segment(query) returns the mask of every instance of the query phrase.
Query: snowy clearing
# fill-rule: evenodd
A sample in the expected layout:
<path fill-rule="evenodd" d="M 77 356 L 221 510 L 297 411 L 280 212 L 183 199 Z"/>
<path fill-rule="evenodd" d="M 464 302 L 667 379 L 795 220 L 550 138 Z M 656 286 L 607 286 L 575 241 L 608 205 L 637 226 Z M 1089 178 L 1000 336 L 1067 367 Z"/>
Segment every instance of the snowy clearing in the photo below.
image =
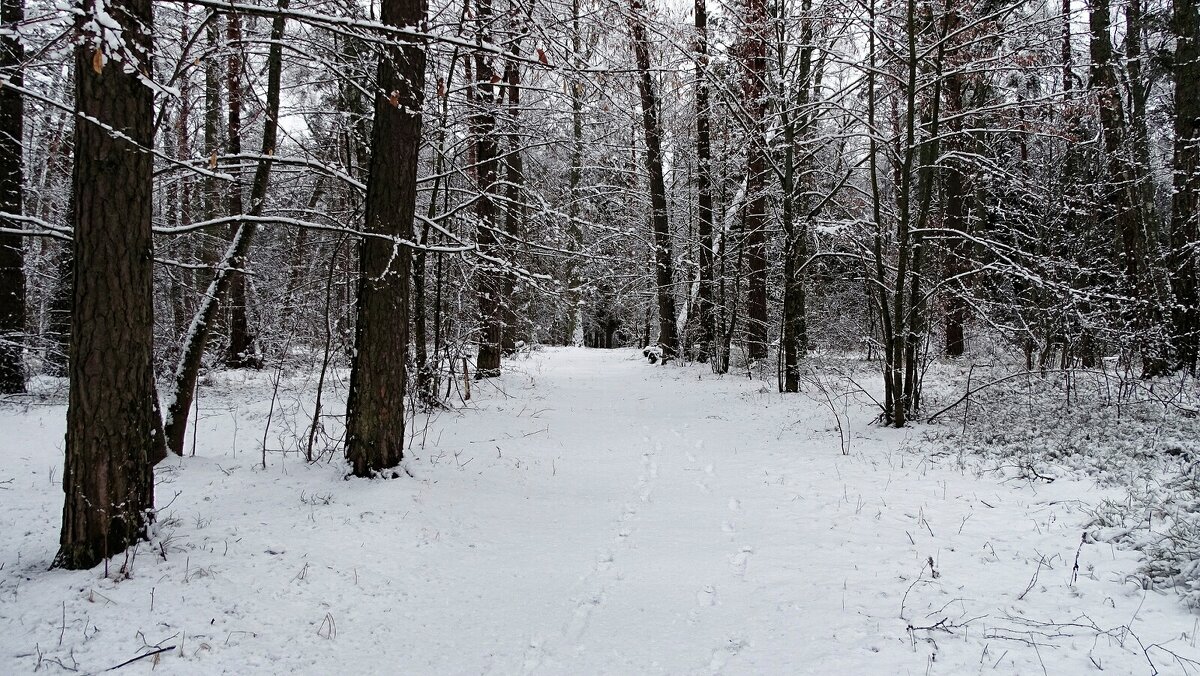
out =
<path fill-rule="evenodd" d="M 296 455 L 272 455 L 264 472 L 258 463 L 271 386 L 232 377 L 201 391 L 202 407 L 229 413 L 201 416 L 196 457 L 169 459 L 157 470 L 161 533 L 126 566 L 124 556 L 90 572 L 46 571 L 58 545 L 64 406 L 0 408 L 0 662 L 5 673 L 101 672 L 158 647 L 174 647 L 121 668 L 124 673 L 557 673 L 1135 674 L 1198 673 L 1197 620 L 1174 594 L 1145 590 L 1136 576 L 1137 553 L 1081 540 L 1090 507 L 1116 492 L 1079 481 L 1033 482 L 975 471 L 973 464 L 926 457 L 921 430 L 872 427 L 868 407 L 849 408 L 850 454 L 844 455 L 834 419 L 820 397 L 776 394 L 772 383 L 712 375 L 705 366 L 650 367 L 634 350 L 546 349 L 520 361 L 500 379 L 475 385 L 470 406 L 418 422 L 406 465 L 413 478 L 346 481 L 344 462 L 308 464 Z M 297 434 L 277 405 L 273 424 L 285 435 Z"/>

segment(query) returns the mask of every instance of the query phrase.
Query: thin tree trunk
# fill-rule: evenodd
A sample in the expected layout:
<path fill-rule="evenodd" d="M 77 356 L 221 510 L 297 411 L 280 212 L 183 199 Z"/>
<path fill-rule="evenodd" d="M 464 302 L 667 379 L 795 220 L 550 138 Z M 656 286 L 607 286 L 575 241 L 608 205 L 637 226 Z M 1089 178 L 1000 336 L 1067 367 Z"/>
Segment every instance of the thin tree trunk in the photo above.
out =
<path fill-rule="evenodd" d="M 354 356 L 347 409 L 346 454 L 355 476 L 366 477 L 397 465 L 403 457 L 408 337 L 409 249 L 393 240 L 370 236 L 362 241 Z M 421 135 L 425 56 L 423 45 L 413 41 L 392 42 L 382 52 L 379 59 L 366 204 L 366 232 L 411 241 L 416 202 L 416 171 Z M 382 0 L 380 21 L 386 26 L 413 26 L 422 23 L 426 10 L 423 0 Z"/>
<path fill-rule="evenodd" d="M 154 492 L 151 458 L 161 454 L 163 440 L 153 373 L 153 291 L 152 192 L 153 92 L 142 80 L 143 73 L 151 73 L 152 13 L 150 0 L 123 0 L 98 7 L 94 0 L 86 0 L 76 26 L 87 37 L 99 11 L 120 25 L 124 54 L 119 62 L 95 48 L 95 39 L 85 39 L 75 48 L 76 108 L 76 141 L 73 177 L 75 256 L 76 266 L 64 478 L 65 501 L 59 551 L 53 566 L 74 569 L 88 569 L 146 536 L 153 518 Z M 129 139 L 116 137 L 110 130 L 116 130 Z"/>

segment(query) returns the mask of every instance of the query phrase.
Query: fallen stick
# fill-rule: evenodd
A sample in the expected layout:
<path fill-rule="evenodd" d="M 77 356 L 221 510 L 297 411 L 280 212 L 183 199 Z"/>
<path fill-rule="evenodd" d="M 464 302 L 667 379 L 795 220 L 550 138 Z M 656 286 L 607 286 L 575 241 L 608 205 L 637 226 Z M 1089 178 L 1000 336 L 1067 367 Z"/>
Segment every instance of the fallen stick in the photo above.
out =
<path fill-rule="evenodd" d="M 172 645 L 173 646 L 162 647 L 130 659 L 122 663 L 103 671 L 114 671 L 128 665 L 145 658 L 169 651 L 175 649 L 176 646 Z"/>

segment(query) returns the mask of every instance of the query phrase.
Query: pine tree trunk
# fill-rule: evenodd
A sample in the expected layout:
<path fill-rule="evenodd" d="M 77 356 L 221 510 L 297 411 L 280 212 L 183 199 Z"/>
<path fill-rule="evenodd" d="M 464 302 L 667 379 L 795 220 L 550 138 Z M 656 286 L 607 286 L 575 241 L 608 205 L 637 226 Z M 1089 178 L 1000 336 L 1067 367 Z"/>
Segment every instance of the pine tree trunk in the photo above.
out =
<path fill-rule="evenodd" d="M 22 237 L 11 234 L 0 234 L 0 394 L 24 392 L 23 347 L 25 343 L 25 304 L 24 253 Z M 22 95 L 11 87 L 0 87 L 0 213 L 23 216 L 23 145 L 24 109 Z M 0 79 L 9 80 L 13 87 L 22 87 L 24 51 L 20 41 L 6 33 L 0 40 Z M 0 10 L 0 25 L 13 26 L 24 20 L 24 0 L 3 0 Z M 16 219 L 0 216 L 0 228 L 21 229 L 21 222 Z"/>
<path fill-rule="evenodd" d="M 164 446 L 153 375 L 153 327 L 152 160 L 147 149 L 153 146 L 153 91 L 140 80 L 150 74 L 152 10 L 150 0 L 124 0 L 105 4 L 106 15 L 120 24 L 126 56 L 119 62 L 96 50 L 94 39 L 85 39 L 75 50 L 76 106 L 77 112 L 74 181 L 75 282 L 64 478 L 65 500 L 60 549 L 53 565 L 73 569 L 89 568 L 145 537 L 154 506 L 151 458 Z M 76 26 L 90 38 L 85 22 L 95 21 L 96 3 L 88 0 Z M 131 56 L 139 72 L 126 72 Z M 109 128 L 124 134 L 129 140 L 114 137 Z"/>
<path fill-rule="evenodd" d="M 410 250 L 385 237 L 366 237 L 361 246 L 361 268 L 358 290 L 355 348 L 347 412 L 346 453 L 355 476 L 366 477 L 397 465 L 403 457 L 407 363 Z M 422 45 L 411 42 L 389 43 L 379 60 L 371 145 L 371 156 L 366 202 L 366 232 L 389 238 L 412 239 L 416 200 L 416 171 L 421 135 L 425 56 Z M 382 0 L 380 21 L 389 26 L 413 26 L 425 19 L 425 5 L 422 0 Z"/>

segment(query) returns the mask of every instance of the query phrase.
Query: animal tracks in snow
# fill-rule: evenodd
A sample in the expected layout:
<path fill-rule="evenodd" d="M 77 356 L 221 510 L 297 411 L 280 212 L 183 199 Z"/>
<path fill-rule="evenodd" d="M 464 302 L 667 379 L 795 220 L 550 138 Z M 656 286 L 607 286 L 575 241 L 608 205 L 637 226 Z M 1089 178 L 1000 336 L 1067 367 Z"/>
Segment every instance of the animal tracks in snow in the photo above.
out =
<path fill-rule="evenodd" d="M 750 558 L 754 551 L 752 547 L 742 547 L 741 551 L 733 555 L 730 560 L 731 570 L 739 577 L 744 578 L 746 573 Z"/>

